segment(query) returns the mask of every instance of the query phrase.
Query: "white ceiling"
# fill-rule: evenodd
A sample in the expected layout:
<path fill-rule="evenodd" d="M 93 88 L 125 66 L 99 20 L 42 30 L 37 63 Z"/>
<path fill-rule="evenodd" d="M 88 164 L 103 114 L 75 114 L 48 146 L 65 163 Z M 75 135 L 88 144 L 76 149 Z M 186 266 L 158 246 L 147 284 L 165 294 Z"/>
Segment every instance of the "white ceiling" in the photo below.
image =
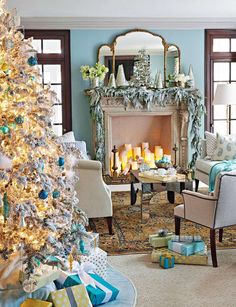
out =
<path fill-rule="evenodd" d="M 214 27 L 227 27 L 229 22 L 229 27 L 236 27 L 236 0 L 39 0 L 8 0 L 8 7 L 17 9 L 19 14 L 22 18 L 24 24 L 28 26 L 43 27 L 42 20 L 45 27 L 57 28 L 68 24 L 68 28 L 74 28 L 79 27 L 90 28 L 96 26 L 103 28 L 121 27 L 148 26 L 156 26 L 157 22 L 162 23 L 164 28 L 173 27 L 173 23 L 179 23 L 180 27 L 186 28 L 196 22 L 202 27 L 207 22 Z"/>
<path fill-rule="evenodd" d="M 9 0 L 8 3 L 10 8 L 17 7 L 19 14 L 23 17 L 103 17 L 168 17 L 166 18 L 175 17 L 173 18 L 183 17 L 236 17 L 236 0 L 151 0 L 39 0 Z"/>

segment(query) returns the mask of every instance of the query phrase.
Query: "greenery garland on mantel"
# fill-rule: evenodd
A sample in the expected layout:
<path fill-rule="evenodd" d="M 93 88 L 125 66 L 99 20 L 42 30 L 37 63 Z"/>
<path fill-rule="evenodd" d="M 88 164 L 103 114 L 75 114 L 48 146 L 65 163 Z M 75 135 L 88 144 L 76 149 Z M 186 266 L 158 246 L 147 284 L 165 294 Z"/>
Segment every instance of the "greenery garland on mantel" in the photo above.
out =
<path fill-rule="evenodd" d="M 95 121 L 96 129 L 96 133 L 95 158 L 104 164 L 105 154 L 105 138 L 104 119 L 104 115 L 101 104 L 101 97 L 107 97 L 122 98 L 125 110 L 130 103 L 135 108 L 142 106 L 143 109 L 151 110 L 154 105 L 158 105 L 164 107 L 167 105 L 171 105 L 183 103 L 187 105 L 188 110 L 190 117 L 190 121 L 191 127 L 190 131 L 191 139 L 191 146 L 193 150 L 192 158 L 189 167 L 193 168 L 199 153 L 200 134 L 199 132 L 201 125 L 201 118 L 205 111 L 205 107 L 202 103 L 202 95 L 198 89 L 175 87 L 160 89 L 141 87 L 135 87 L 128 86 L 124 87 L 113 88 L 103 87 L 98 87 L 85 90 L 85 92 L 90 98 L 90 114 Z"/>

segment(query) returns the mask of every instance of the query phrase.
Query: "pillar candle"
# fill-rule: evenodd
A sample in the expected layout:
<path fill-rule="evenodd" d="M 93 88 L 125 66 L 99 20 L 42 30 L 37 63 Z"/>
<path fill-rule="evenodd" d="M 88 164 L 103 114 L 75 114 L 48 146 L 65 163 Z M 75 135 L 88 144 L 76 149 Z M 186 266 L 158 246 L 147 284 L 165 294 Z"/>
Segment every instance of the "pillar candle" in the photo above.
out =
<path fill-rule="evenodd" d="M 155 146 L 155 158 L 158 162 L 158 160 L 162 159 L 163 155 L 163 149 L 159 146 Z"/>
<path fill-rule="evenodd" d="M 132 170 L 138 170 L 138 165 L 137 161 L 133 161 L 131 165 L 132 166 Z"/>
<path fill-rule="evenodd" d="M 149 165 L 151 168 L 156 168 L 155 161 L 155 157 L 154 153 L 151 153 L 151 159 Z"/>
<path fill-rule="evenodd" d="M 141 147 L 134 147 L 133 150 L 133 157 L 136 161 L 137 157 L 141 157 Z"/>
<path fill-rule="evenodd" d="M 146 156 L 144 158 L 145 162 L 149 163 L 151 160 L 151 152 L 148 150 L 146 150 L 144 154 Z"/>
<path fill-rule="evenodd" d="M 142 142 L 142 150 L 149 149 L 149 143 L 147 142 Z"/>
<path fill-rule="evenodd" d="M 127 157 L 128 159 L 132 158 L 133 154 L 132 156 L 132 145 L 130 144 L 125 144 L 125 149 L 127 152 Z"/>
<path fill-rule="evenodd" d="M 121 158 L 122 168 L 124 170 L 127 164 L 128 160 L 127 156 L 127 152 L 125 151 L 124 150 L 121 154 Z"/>

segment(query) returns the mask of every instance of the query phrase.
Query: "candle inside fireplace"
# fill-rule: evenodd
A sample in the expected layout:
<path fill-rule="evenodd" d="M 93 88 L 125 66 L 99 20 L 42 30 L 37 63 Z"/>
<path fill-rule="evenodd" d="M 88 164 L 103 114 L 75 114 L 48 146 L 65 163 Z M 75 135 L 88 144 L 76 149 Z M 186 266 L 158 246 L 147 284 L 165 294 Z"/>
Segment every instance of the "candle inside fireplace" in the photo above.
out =
<path fill-rule="evenodd" d="M 130 144 L 125 144 L 125 149 L 127 153 L 127 158 L 129 159 L 133 157 L 132 150 L 132 145 Z"/>
<path fill-rule="evenodd" d="M 141 156 L 141 147 L 134 147 L 133 150 L 133 156 L 134 160 L 137 160 L 137 156 L 139 159 Z"/>
<path fill-rule="evenodd" d="M 162 159 L 163 155 L 163 148 L 162 150 L 161 146 L 155 146 L 155 158 L 157 161 Z"/>
<path fill-rule="evenodd" d="M 132 170 L 138 170 L 138 165 L 137 161 L 133 161 L 131 165 L 132 166 Z"/>
<path fill-rule="evenodd" d="M 149 165 L 151 168 L 155 168 L 156 167 L 155 162 L 155 157 L 154 153 L 151 153 L 151 159 Z"/>

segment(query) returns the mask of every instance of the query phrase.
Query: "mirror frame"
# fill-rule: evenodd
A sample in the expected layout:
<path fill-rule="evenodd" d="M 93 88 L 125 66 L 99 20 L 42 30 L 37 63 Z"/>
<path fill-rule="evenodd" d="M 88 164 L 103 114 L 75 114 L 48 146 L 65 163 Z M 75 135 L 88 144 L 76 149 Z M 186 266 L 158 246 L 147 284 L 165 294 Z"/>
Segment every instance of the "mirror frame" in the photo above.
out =
<path fill-rule="evenodd" d="M 174 46 L 177 48 L 179 55 L 179 64 L 180 62 L 179 69 L 179 74 L 181 70 L 181 55 L 180 48 L 175 44 L 171 43 L 167 43 L 163 36 L 160 35 L 148 30 L 137 28 L 136 29 L 132 29 L 121 33 L 115 36 L 111 43 L 112 44 L 103 44 L 99 46 L 97 53 L 97 62 L 99 62 L 100 56 L 101 51 L 102 47 L 109 47 L 112 53 L 112 72 L 115 73 L 115 48 L 117 44 L 117 39 L 131 33 L 136 32 L 142 32 L 150 34 L 156 37 L 157 37 L 161 38 L 164 49 L 164 87 L 166 87 L 166 69 L 167 53 L 168 49 L 170 46 Z"/>

